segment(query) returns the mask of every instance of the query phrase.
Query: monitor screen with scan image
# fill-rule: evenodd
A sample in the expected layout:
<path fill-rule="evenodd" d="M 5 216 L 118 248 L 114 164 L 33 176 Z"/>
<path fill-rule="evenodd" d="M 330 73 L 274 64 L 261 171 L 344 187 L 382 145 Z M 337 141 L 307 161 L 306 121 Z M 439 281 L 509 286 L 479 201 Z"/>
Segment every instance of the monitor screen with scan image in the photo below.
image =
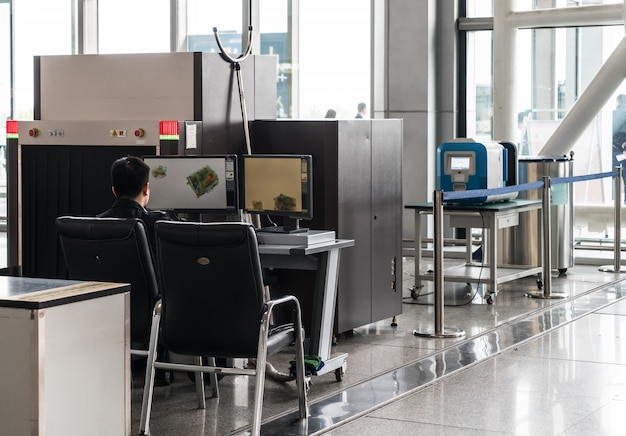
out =
<path fill-rule="evenodd" d="M 266 227 L 258 230 L 287 233 L 305 231 L 307 228 L 300 228 L 300 220 L 313 218 L 312 167 L 312 155 L 290 155 L 256 154 L 243 156 L 242 180 L 243 184 L 243 208 L 245 213 L 282 217 L 282 226 Z"/>
<path fill-rule="evenodd" d="M 150 166 L 149 184 L 150 190 L 149 208 L 182 212 L 215 213 L 237 214 L 239 210 L 238 197 L 238 169 L 237 155 L 173 156 L 143 156 L 143 160 Z"/>

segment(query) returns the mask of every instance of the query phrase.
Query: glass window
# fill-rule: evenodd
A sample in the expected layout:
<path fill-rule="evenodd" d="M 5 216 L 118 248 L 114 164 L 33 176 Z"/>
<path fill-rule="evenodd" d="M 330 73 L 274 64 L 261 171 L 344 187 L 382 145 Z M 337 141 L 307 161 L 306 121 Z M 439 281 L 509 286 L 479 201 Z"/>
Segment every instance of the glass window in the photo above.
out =
<path fill-rule="evenodd" d="M 6 118 L 10 116 L 17 120 L 32 120 L 34 112 L 34 56 L 71 54 L 73 45 L 73 27 L 72 2 L 65 0 L 20 0 L 12 2 L 12 27 L 10 22 L 11 11 L 9 2 L 0 0 L 0 133 L 2 137 L 0 144 L 4 147 L 6 136 Z M 4 163 L 4 148 L 0 152 L 0 192 L 6 193 L 6 169 Z M 0 229 L 6 222 L 6 195 L 0 197 Z M 0 252 L 0 269 L 7 266 L 6 248 Z M 6 247 L 6 232 L 4 228 L 0 233 L 0 246 Z M 13 65 L 11 61 L 11 43 L 13 43 Z M 14 70 L 11 78 L 11 66 Z"/>
<path fill-rule="evenodd" d="M 228 52 L 234 55 L 241 54 L 242 30 L 242 1 L 206 0 L 188 0 L 187 9 L 188 43 L 188 51 L 220 52 L 213 34 L 213 28 L 217 28 L 219 33 L 221 43 Z"/>
<path fill-rule="evenodd" d="M 361 0 L 300 0 L 299 20 L 299 61 L 297 67 L 299 75 L 299 118 L 323 118 L 329 108 L 335 109 L 337 118 L 354 118 L 357 112 L 357 105 L 362 102 L 366 103 L 370 101 L 370 4 Z"/>
<path fill-rule="evenodd" d="M 0 147 L 5 145 L 6 129 L 5 120 L 11 116 L 11 56 L 10 43 L 11 45 L 10 7 L 9 3 L 0 1 L 0 93 Z"/>
<path fill-rule="evenodd" d="M 466 3 L 467 12 L 466 16 L 472 18 L 483 17 L 489 17 L 493 16 L 493 5 L 492 1 L 478 0 L 467 0 Z"/>
<path fill-rule="evenodd" d="M 137 53 L 170 52 L 170 0 L 107 0 L 98 2 L 98 52 L 102 54 L 117 53 Z"/>
<path fill-rule="evenodd" d="M 291 2 L 286 0 L 260 0 L 260 10 L 261 54 L 277 54 L 279 64 L 277 116 L 292 118 L 324 118 L 330 109 L 334 110 L 337 118 L 354 118 L 359 103 L 370 102 L 370 4 L 361 0 L 299 0 L 297 14 L 293 11 Z M 297 29 L 297 34 L 293 34 L 293 29 Z"/>
<path fill-rule="evenodd" d="M 14 3 L 13 8 L 14 30 L 14 57 L 15 61 L 14 90 L 14 118 L 20 120 L 33 120 L 34 95 L 33 85 L 34 81 L 33 68 L 33 56 L 72 54 L 72 4 L 66 0 L 21 0 Z M 3 25 L 2 30 L 6 29 Z"/>
<path fill-rule="evenodd" d="M 6 120 L 11 117 L 11 52 L 10 47 L 11 43 L 10 6 L 8 2 L 4 1 L 0 1 L 0 248 L 0 269 L 7 268 L 7 235 L 6 231 L 7 219 L 7 213 L 6 190 L 7 183 L 6 176 Z"/>
<path fill-rule="evenodd" d="M 610 4 L 621 3 L 624 0 L 517 0 L 515 6 L 515 10 L 522 11 L 553 8 L 574 7 L 585 5 Z M 489 17 L 493 16 L 493 1 L 479 0 L 466 0 L 467 17 L 473 18 L 482 17 Z"/>
<path fill-rule="evenodd" d="M 479 140 L 491 140 L 493 133 L 493 84 L 492 61 L 492 31 L 481 31 L 479 32 L 471 32 L 467 34 L 467 77 L 466 110 L 467 136 Z"/>
<path fill-rule="evenodd" d="M 293 86 L 294 78 L 292 48 L 291 40 L 293 36 L 290 31 L 291 5 L 291 0 L 260 0 L 260 54 L 265 55 L 275 55 L 278 59 L 278 67 L 276 113 L 277 118 L 293 117 L 292 105 L 293 101 Z"/>
<path fill-rule="evenodd" d="M 556 8 L 575 7 L 587 5 L 609 4 L 614 3 L 622 3 L 624 0 L 522 0 L 518 6 L 519 10 L 540 9 Z"/>

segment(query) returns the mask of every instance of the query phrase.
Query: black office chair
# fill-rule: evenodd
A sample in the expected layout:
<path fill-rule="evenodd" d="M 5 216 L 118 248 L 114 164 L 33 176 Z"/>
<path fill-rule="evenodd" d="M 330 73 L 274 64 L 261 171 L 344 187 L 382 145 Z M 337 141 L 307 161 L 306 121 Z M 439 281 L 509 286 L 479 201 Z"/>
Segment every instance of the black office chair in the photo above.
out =
<path fill-rule="evenodd" d="M 147 356 L 149 342 L 152 310 L 159 297 L 158 285 L 147 236 L 143 222 L 136 218 L 99 218 L 63 216 L 56 219 L 56 226 L 70 279 L 130 283 L 131 287 L 130 297 L 131 303 L 131 354 Z"/>
<path fill-rule="evenodd" d="M 155 368 L 189 371 L 195 372 L 199 408 L 205 408 L 203 373 L 239 374 L 256 376 L 252 430 L 253 436 L 260 433 L 262 407 L 267 356 L 296 342 L 296 380 L 299 397 L 299 410 L 301 419 L 307 418 L 307 398 L 303 343 L 304 337 L 298 300 L 291 295 L 266 302 L 256 235 L 253 227 L 243 223 L 202 223 L 158 221 L 156 225 L 157 250 L 161 271 L 162 299 L 155 306 L 144 390 L 140 427 L 140 434 L 148 434 Z M 278 332 L 269 336 L 270 315 L 275 306 L 288 304 L 293 308 L 294 322 L 286 329 L 275 328 Z M 159 335 L 167 349 L 177 354 L 195 357 L 195 364 L 170 363 L 157 361 L 155 350 Z M 256 359 L 255 368 L 216 367 L 213 360 L 208 365 L 203 365 L 201 356 Z"/>

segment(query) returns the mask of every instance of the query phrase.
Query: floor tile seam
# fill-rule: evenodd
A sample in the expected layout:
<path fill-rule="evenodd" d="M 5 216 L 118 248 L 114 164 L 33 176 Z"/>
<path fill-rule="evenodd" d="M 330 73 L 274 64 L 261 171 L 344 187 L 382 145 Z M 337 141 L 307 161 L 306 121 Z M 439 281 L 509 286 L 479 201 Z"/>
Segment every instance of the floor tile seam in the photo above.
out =
<path fill-rule="evenodd" d="M 368 414 L 359 418 L 366 418 L 374 420 L 393 422 L 398 422 L 421 425 L 425 425 L 439 428 L 443 430 L 447 429 L 451 431 L 458 430 L 468 430 L 477 431 L 489 434 L 489 433 L 503 435 L 514 435 L 514 432 L 503 432 L 483 429 L 474 427 L 443 424 L 438 424 L 426 421 L 421 421 L 399 418 L 393 418 L 377 416 L 372 416 Z M 333 429 L 325 429 L 321 432 L 313 433 L 311 436 L 321 435 L 341 427 L 355 420 L 351 420 L 348 422 L 341 422 L 331 428 Z"/>
<path fill-rule="evenodd" d="M 626 363 L 615 362 L 597 361 L 585 359 L 580 359 L 563 357 L 553 356 L 540 356 L 524 355 L 524 357 L 532 359 L 543 360 L 555 361 L 566 362 L 574 362 L 593 365 L 614 366 L 622 367 L 626 367 Z M 542 335 L 538 335 L 537 338 Z"/>
<path fill-rule="evenodd" d="M 517 357 L 518 358 L 526 359 L 529 361 L 542 362 L 574 362 L 582 364 L 595 365 L 609 366 L 626 367 L 626 363 L 622 363 L 614 362 L 616 363 L 570 358 L 566 357 L 534 355 L 527 354 L 522 351 Z M 519 347 L 518 343 L 515 346 L 509 347 L 503 352 L 498 354 L 501 356 L 510 352 L 516 352 Z M 544 334 L 539 334 L 522 342 L 526 343 L 539 338 Z M 589 397 L 586 395 L 581 395 L 581 397 Z M 559 328 L 557 326 L 553 331 Z"/>
<path fill-rule="evenodd" d="M 622 314 L 623 313 L 616 313 L 600 312 L 595 313 L 598 315 L 605 316 L 613 316 L 622 317 L 626 317 L 626 313 Z M 616 302 L 619 301 L 618 299 Z M 603 309 L 598 309 L 601 310 Z"/>
<path fill-rule="evenodd" d="M 593 417 L 593 415 L 601 411 L 603 408 L 608 406 L 614 399 L 608 399 L 597 407 L 591 412 L 586 414 L 585 416 L 580 418 L 574 423 L 569 426 L 561 433 L 558 435 L 567 435 L 573 429 L 582 424 L 587 420 Z M 597 399 L 596 397 L 591 399 Z"/>

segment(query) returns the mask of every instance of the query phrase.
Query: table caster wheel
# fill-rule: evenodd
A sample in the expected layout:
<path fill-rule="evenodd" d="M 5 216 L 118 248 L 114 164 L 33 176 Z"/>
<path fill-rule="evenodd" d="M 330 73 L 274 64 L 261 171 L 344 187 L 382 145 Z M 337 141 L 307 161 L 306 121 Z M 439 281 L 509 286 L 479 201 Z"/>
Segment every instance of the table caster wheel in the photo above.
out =
<path fill-rule="evenodd" d="M 341 382 L 343 379 L 347 369 L 347 361 L 344 360 L 344 361 L 341 367 L 336 369 L 335 370 L 335 377 L 337 382 Z"/>
<path fill-rule="evenodd" d="M 493 294 L 488 294 L 485 298 L 487 304 L 491 305 L 495 302 L 495 298 Z"/>
<path fill-rule="evenodd" d="M 537 280 L 537 286 L 539 290 L 540 288 L 540 291 L 543 287 L 543 281 L 540 279 Z"/>

